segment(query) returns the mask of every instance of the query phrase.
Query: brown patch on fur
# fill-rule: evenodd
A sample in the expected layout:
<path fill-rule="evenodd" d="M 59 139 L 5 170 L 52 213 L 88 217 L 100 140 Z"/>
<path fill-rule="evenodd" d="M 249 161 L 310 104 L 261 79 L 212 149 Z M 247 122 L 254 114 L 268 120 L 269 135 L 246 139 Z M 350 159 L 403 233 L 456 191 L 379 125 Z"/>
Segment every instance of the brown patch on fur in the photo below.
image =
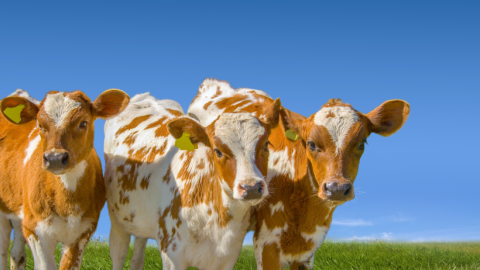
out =
<path fill-rule="evenodd" d="M 118 137 L 120 135 L 124 132 L 128 130 L 136 128 L 139 125 L 143 122 L 147 120 L 152 116 L 150 115 L 143 115 L 145 116 L 140 116 L 135 118 L 127 125 L 121 128 L 117 131 L 115 135 Z"/>
<path fill-rule="evenodd" d="M 176 110 L 171 109 L 167 109 L 167 111 L 174 115 L 175 117 L 179 117 L 185 115 L 181 112 Z"/>
<path fill-rule="evenodd" d="M 138 132 L 136 131 L 132 133 L 127 136 L 123 142 L 125 144 L 128 146 L 130 146 L 134 144 L 136 139 L 137 134 Z"/>
<path fill-rule="evenodd" d="M 210 101 L 206 103 L 205 104 L 203 107 L 206 111 L 207 110 L 209 106 L 214 102 L 212 101 Z"/>

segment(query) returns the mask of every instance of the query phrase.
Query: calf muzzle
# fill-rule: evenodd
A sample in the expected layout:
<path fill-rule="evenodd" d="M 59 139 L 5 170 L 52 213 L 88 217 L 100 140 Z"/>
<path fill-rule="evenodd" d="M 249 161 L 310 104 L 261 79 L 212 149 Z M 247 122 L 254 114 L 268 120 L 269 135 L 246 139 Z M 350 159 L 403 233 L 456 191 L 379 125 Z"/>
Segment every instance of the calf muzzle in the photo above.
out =
<path fill-rule="evenodd" d="M 43 156 L 43 160 L 46 171 L 47 170 L 53 173 L 57 174 L 62 172 L 65 170 L 69 160 L 69 156 L 68 152 L 64 151 L 50 151 L 52 152 L 45 153 Z"/>
<path fill-rule="evenodd" d="M 238 190 L 239 195 L 245 200 L 256 200 L 261 199 L 264 193 L 264 186 L 263 181 L 259 181 L 252 185 L 246 185 L 248 184 L 239 185 Z"/>
<path fill-rule="evenodd" d="M 330 181 L 326 183 L 325 182 L 323 189 L 325 195 L 327 199 L 337 201 L 346 201 L 352 199 L 353 191 L 353 187 L 351 183 L 347 182 L 334 181 Z"/>

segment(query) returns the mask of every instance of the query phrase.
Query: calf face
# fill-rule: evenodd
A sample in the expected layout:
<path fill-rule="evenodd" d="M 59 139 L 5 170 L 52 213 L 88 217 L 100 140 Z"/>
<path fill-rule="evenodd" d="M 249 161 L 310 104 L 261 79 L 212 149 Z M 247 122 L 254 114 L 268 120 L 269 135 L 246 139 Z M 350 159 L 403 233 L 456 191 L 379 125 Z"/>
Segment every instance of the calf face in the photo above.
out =
<path fill-rule="evenodd" d="M 211 124 L 208 127 L 204 128 L 197 122 L 189 118 L 184 117 L 171 121 L 168 125 L 168 129 L 172 136 L 178 139 L 185 132 L 189 133 L 192 143 L 202 143 L 210 148 L 209 154 L 214 161 L 215 166 L 215 170 L 222 182 L 222 188 L 233 198 L 246 203 L 250 205 L 254 205 L 258 203 L 269 194 L 267 184 L 265 181 L 268 169 L 268 139 L 270 121 L 274 121 L 278 117 L 280 105 L 280 101 L 278 99 L 272 106 L 271 111 L 271 117 L 266 117 L 267 122 L 263 123 L 248 113 L 225 113 L 221 115 Z"/>
<path fill-rule="evenodd" d="M 43 151 L 43 168 L 57 175 L 65 174 L 89 156 L 93 147 L 94 131 L 94 120 L 99 117 L 106 118 L 118 114 L 127 106 L 129 99 L 128 95 L 122 91 L 113 89 L 104 92 L 92 103 L 88 97 L 81 91 L 67 92 L 59 92 L 53 91 L 49 92 L 39 106 L 36 105 L 27 99 L 22 97 L 8 97 L 2 100 L 1 105 L 1 110 L 4 114 L 5 109 L 20 106 L 24 107 L 20 114 L 21 121 L 12 121 L 11 118 L 5 115 L 5 118 L 9 120 L 14 124 L 22 124 L 33 120 L 37 120 Z"/>
<path fill-rule="evenodd" d="M 357 175 L 360 159 L 363 153 L 368 136 L 373 132 L 385 136 L 390 136 L 401 128 L 407 119 L 409 114 L 410 108 L 407 102 L 400 100 L 390 100 L 385 102 L 368 114 L 363 114 L 355 110 L 349 105 L 338 99 L 332 99 L 317 112 L 307 119 L 303 119 L 287 111 L 282 111 L 282 115 L 291 129 L 299 133 L 304 140 L 307 149 L 309 164 L 318 183 L 318 196 L 322 199 L 339 204 L 354 198 L 354 192 L 353 183 Z"/>

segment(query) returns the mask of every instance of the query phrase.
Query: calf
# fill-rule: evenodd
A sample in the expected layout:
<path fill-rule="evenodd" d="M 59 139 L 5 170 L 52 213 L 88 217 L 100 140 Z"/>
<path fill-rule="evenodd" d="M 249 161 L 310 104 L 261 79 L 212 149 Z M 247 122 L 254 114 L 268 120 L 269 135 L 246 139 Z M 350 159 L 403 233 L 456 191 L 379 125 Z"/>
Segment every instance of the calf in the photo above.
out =
<path fill-rule="evenodd" d="M 125 108 L 129 99 L 125 93 L 119 90 L 112 89 L 104 92 L 92 103 L 88 97 L 80 91 L 70 92 L 49 92 L 40 104 L 29 97 L 27 92 L 17 90 L 13 95 L 0 101 L 1 114 L 0 119 L 0 173 L 2 177 L 0 188 L 0 268 L 7 269 L 7 255 L 12 227 L 14 228 L 14 242 L 11 253 L 11 269 L 25 269 L 25 237 L 33 254 L 36 269 L 56 269 L 55 248 L 58 242 L 63 243 L 64 249 L 60 269 L 80 269 L 83 251 L 96 227 L 100 212 L 105 202 L 105 189 L 100 161 L 93 147 L 94 131 L 94 120 L 99 117 L 107 118 L 117 114 Z"/>
<path fill-rule="evenodd" d="M 267 174 L 269 124 L 278 121 L 280 105 L 279 100 L 272 102 L 262 122 L 248 113 L 229 113 L 220 115 L 205 128 L 192 118 L 183 115 L 183 111 L 179 104 L 170 100 L 157 100 L 147 93 L 135 96 L 125 111 L 114 118 L 107 120 L 105 127 L 105 144 L 107 199 L 112 226 L 110 236 L 110 250 L 114 269 L 122 269 L 132 234 L 137 237 L 130 269 L 142 269 L 144 246 L 148 238 L 155 239 L 160 249 L 164 269 L 185 269 L 191 265 L 201 269 L 232 269 L 239 255 L 250 220 L 250 208 L 262 201 L 269 193 L 265 178 Z M 173 145 L 181 146 L 181 150 Z"/>
<path fill-rule="evenodd" d="M 373 132 L 385 136 L 393 134 L 403 126 L 409 115 L 409 105 L 405 101 L 397 100 L 387 101 L 368 114 L 363 114 L 337 99 L 333 99 L 323 106 L 321 110 L 307 118 L 283 108 L 281 110 L 281 119 L 277 125 L 271 127 L 269 139 L 271 143 L 267 182 L 272 192 L 261 207 L 257 207 L 253 220 L 255 253 L 258 269 L 283 269 L 289 264 L 292 269 L 313 269 L 314 252 L 322 243 L 330 227 L 333 212 L 338 205 L 354 198 L 353 182 L 356 177 L 360 158 L 363 153 L 367 137 Z M 249 112 L 262 119 L 265 115 L 264 107 L 270 107 L 273 101 L 265 92 L 244 88 L 233 90 L 227 82 L 207 79 L 202 84 L 188 111 L 189 115 L 198 119 L 202 125 L 207 125 L 221 113 L 232 112 Z"/>

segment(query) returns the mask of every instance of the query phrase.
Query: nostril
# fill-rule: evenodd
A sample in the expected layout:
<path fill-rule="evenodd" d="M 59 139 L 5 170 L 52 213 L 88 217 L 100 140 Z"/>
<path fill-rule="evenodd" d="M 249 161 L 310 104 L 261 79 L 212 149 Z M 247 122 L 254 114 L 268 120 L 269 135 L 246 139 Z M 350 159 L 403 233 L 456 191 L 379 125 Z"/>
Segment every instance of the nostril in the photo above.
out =
<path fill-rule="evenodd" d="M 351 191 L 351 186 L 350 184 L 346 184 L 345 186 L 346 190 L 344 194 L 345 197 L 348 197 L 350 195 Z"/>
<path fill-rule="evenodd" d="M 46 164 L 48 161 L 48 159 L 45 153 L 43 156 L 43 159 Z"/>
<path fill-rule="evenodd" d="M 64 153 L 62 157 L 62 160 L 61 161 L 63 165 L 66 165 L 68 161 L 69 157 L 67 153 Z"/>

